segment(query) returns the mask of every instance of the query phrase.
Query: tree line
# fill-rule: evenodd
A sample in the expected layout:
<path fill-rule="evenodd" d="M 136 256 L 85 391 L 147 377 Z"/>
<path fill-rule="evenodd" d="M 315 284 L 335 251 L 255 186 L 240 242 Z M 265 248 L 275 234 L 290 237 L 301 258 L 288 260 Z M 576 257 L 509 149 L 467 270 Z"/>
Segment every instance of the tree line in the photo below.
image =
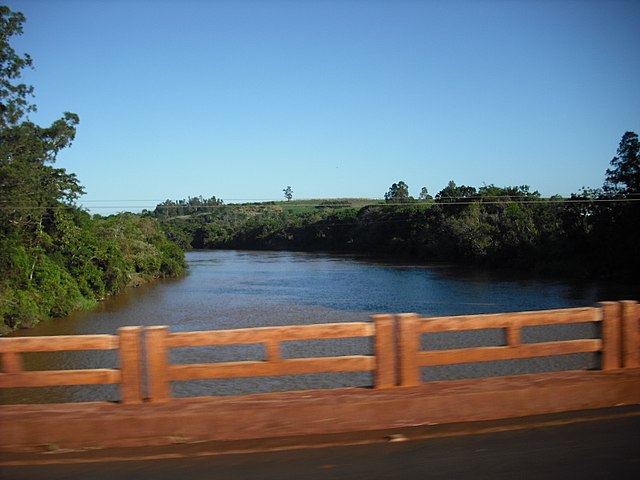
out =
<path fill-rule="evenodd" d="M 125 286 L 138 284 L 156 277 L 180 275 L 185 269 L 184 252 L 174 243 L 169 241 L 156 220 L 131 214 L 121 214 L 108 217 L 92 216 L 75 205 L 75 200 L 85 192 L 75 174 L 54 166 L 58 153 L 73 143 L 79 119 L 76 114 L 66 112 L 49 126 L 40 126 L 29 120 L 28 114 L 37 110 L 31 100 L 34 88 L 20 81 L 23 69 L 31 67 L 32 61 L 28 55 L 19 55 L 8 41 L 23 31 L 24 15 L 0 5 L 0 334 L 18 328 L 31 326 L 44 319 L 64 315 L 74 310 L 91 306 L 99 299 L 120 292 Z"/>
<path fill-rule="evenodd" d="M 408 185 L 403 181 L 392 184 L 382 204 L 353 208 L 342 206 L 326 208 L 325 202 L 305 209 L 294 208 L 285 203 L 226 205 L 197 214 L 162 220 L 162 227 L 170 238 L 185 248 L 281 249 L 333 251 L 402 256 L 425 261 L 450 261 L 497 267 L 518 268 L 568 276 L 630 279 L 640 268 L 640 245 L 638 241 L 640 210 L 640 163 L 638 135 L 627 131 L 621 139 L 617 152 L 606 172 L 606 181 L 601 188 L 583 190 L 566 198 L 558 196 L 544 198 L 528 186 L 499 187 L 490 184 L 478 188 L 450 183 L 433 197 L 423 188 L 417 200 L 410 196 Z"/>

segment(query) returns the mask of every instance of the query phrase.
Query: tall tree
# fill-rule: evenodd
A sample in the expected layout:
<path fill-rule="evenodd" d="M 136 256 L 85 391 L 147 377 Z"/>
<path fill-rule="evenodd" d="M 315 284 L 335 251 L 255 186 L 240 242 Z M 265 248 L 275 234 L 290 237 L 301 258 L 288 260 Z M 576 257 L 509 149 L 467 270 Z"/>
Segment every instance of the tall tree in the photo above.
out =
<path fill-rule="evenodd" d="M 606 170 L 606 178 L 604 189 L 606 193 L 627 195 L 632 194 L 640 194 L 640 144 L 637 134 L 628 130 L 623 136 L 617 150 L 617 154 L 610 162 L 611 168 Z"/>
<path fill-rule="evenodd" d="M 287 186 L 283 191 L 285 198 L 289 201 L 292 199 L 293 195 L 293 191 L 291 187 L 292 186 Z"/>
<path fill-rule="evenodd" d="M 60 150 L 69 146 L 75 137 L 78 116 L 68 112 L 48 127 L 41 127 L 28 120 L 27 115 L 37 109 L 30 101 L 34 88 L 21 82 L 22 71 L 32 66 L 31 58 L 26 54 L 21 56 L 11 47 L 9 40 L 23 31 L 24 14 L 13 12 L 7 7 L 0 6 L 0 203 L 0 231 L 6 233 L 12 231 L 32 237 L 41 230 L 46 218 L 59 201 L 70 205 L 83 191 L 75 175 L 53 165 Z"/>

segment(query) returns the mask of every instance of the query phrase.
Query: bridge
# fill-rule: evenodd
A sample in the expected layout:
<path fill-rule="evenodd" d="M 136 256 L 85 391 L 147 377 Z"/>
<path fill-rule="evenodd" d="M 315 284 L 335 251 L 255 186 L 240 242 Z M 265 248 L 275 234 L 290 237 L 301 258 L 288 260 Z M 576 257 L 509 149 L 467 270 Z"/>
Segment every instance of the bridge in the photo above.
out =
<path fill-rule="evenodd" d="M 110 384 L 118 384 L 120 400 L 71 403 L 0 405 L 0 452 L 37 451 L 52 445 L 61 448 L 78 448 L 163 445 L 206 441 L 233 441 L 331 434 L 486 421 L 640 404 L 640 306 L 636 301 L 604 302 L 595 307 L 511 313 L 425 318 L 415 314 L 375 315 L 370 322 L 339 323 L 171 333 L 165 326 L 119 328 L 117 335 L 88 335 L 0 338 L 1 359 L 0 390 L 7 388 Z M 197 379 L 257 377 L 352 371 L 371 371 L 374 384 L 366 388 L 343 388 L 240 395 L 176 398 L 172 393 L 172 382 Z M 579 353 L 596 354 L 599 367 L 592 369 L 435 381 L 423 376 L 424 367 L 516 360 Z M 76 351 L 81 350 L 116 350 L 119 368 L 31 371 L 24 369 L 23 354 L 33 352 Z M 374 347 L 371 355 L 352 355 L 316 358 L 283 358 L 282 347 L 285 342 L 368 337 Z M 263 344 L 264 360 L 192 364 L 171 364 L 171 349 L 187 347 Z M 504 344 L 437 350 L 423 350 L 422 337 L 445 332 L 481 331 L 491 329 L 504 333 Z M 596 338 L 560 339 L 531 343 L 525 339 L 528 329 L 569 324 L 592 324 L 598 327 Z"/>

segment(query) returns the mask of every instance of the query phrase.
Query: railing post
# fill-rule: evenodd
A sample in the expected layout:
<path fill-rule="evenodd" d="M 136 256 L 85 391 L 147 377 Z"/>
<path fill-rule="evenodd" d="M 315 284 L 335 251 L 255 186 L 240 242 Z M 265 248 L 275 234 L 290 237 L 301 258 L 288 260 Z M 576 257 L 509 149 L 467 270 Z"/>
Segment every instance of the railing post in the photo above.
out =
<path fill-rule="evenodd" d="M 168 327 L 164 326 L 154 326 L 145 328 L 148 388 L 148 401 L 156 403 L 168 402 L 171 397 L 171 393 L 170 382 L 168 378 L 168 357 L 166 344 L 166 340 L 168 333 Z"/>
<path fill-rule="evenodd" d="M 622 311 L 622 349 L 623 359 L 622 368 L 636 368 L 640 367 L 640 305 L 635 301 L 621 301 Z"/>
<path fill-rule="evenodd" d="M 264 347 L 265 345 L 266 361 L 274 363 L 280 362 L 282 360 L 281 356 L 280 347 L 280 343 L 277 341 L 271 341 L 269 342 L 265 342 Z"/>
<path fill-rule="evenodd" d="M 121 402 L 126 404 L 141 403 L 143 399 L 142 378 L 141 374 L 140 335 L 143 327 L 123 327 L 118 329 L 119 343 L 119 349 L 118 349 L 121 377 L 120 389 L 121 395 Z"/>
<path fill-rule="evenodd" d="M 518 324 L 514 324 L 505 328 L 506 332 L 506 342 L 507 346 L 511 347 L 516 348 L 520 346 L 522 342 L 521 337 L 521 326 Z"/>
<path fill-rule="evenodd" d="M 402 386 L 418 386 L 421 382 L 420 369 L 417 362 L 417 355 L 420 350 L 420 338 L 418 332 L 418 315 L 414 314 L 401 314 L 396 316 L 399 342 L 398 341 L 399 359 L 399 384 Z"/>
<path fill-rule="evenodd" d="M 603 316 L 602 323 L 602 339 L 603 343 L 602 360 L 602 370 L 608 370 L 621 368 L 621 355 L 622 351 L 621 338 L 621 304 L 617 302 L 601 302 L 602 312 Z"/>
<path fill-rule="evenodd" d="M 392 315 L 372 315 L 375 327 L 374 347 L 376 362 L 376 367 L 374 375 L 374 388 L 391 388 L 397 386 L 396 371 L 396 358 L 397 354 L 396 347 L 396 341 L 395 322 Z"/>
<path fill-rule="evenodd" d="M 23 372 L 23 365 L 22 356 L 20 352 L 2 352 L 2 358 L 3 372 L 9 374 L 15 374 Z"/>

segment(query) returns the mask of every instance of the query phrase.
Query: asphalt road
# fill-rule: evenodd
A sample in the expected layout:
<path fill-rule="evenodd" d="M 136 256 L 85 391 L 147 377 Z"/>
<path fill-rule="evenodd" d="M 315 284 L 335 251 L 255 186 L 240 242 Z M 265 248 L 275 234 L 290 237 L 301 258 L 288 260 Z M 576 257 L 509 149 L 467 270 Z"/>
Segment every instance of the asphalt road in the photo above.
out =
<path fill-rule="evenodd" d="M 303 479 L 493 479 L 640 479 L 640 415 L 633 413 L 619 416 L 611 415 L 585 421 L 549 422 L 497 432 L 402 441 L 382 441 L 361 445 L 309 448 L 257 453 L 217 453 L 208 446 L 177 446 L 160 449 L 136 449 L 106 452 L 95 455 L 72 455 L 66 459 L 64 454 L 49 456 L 3 456 L 0 460 L 0 479 L 99 479 L 174 480 L 201 479 L 258 479 L 262 480 Z M 400 440 L 405 437 L 391 437 Z"/>

